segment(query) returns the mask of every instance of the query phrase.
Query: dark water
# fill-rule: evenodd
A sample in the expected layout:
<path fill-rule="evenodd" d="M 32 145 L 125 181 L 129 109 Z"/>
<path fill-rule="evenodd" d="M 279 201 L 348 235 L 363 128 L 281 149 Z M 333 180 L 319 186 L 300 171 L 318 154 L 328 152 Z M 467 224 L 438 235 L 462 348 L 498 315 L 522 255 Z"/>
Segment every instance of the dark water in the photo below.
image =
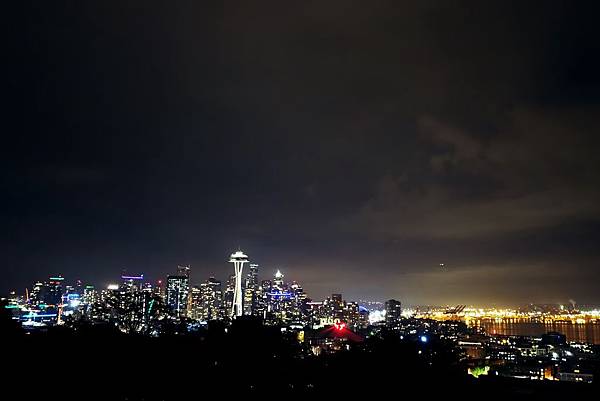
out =
<path fill-rule="evenodd" d="M 568 341 L 573 341 L 600 344 L 600 323 L 590 323 L 552 322 L 545 322 L 533 321 L 529 319 L 503 319 L 499 322 L 494 319 L 483 319 L 479 320 L 474 320 L 470 321 L 470 325 L 483 327 L 487 333 L 492 334 L 526 336 L 537 336 L 552 331 L 559 332 L 566 335 Z"/>

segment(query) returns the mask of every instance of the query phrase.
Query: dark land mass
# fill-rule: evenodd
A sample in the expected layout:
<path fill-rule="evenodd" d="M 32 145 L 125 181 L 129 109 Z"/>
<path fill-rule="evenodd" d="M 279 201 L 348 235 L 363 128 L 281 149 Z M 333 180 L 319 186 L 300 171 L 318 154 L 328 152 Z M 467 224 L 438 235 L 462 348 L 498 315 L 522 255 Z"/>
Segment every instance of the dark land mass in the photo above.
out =
<path fill-rule="evenodd" d="M 2 373 L 3 388 L 17 399 L 191 400 L 217 396 L 245 394 L 267 397 L 302 396 L 318 399 L 329 396 L 345 399 L 380 396 L 385 399 L 447 397 L 462 399 L 494 399 L 498 397 L 513 397 L 553 399 L 589 396 L 600 393 L 598 384 L 582 384 L 482 377 L 476 379 L 467 375 L 455 349 L 447 344 L 436 342 L 425 344 L 404 341 L 392 336 L 373 338 L 335 354 L 312 356 L 294 337 L 277 327 L 267 326 L 256 320 L 236 320 L 230 327 L 217 323 L 193 334 L 170 334 L 156 338 L 121 333 L 109 326 L 82 324 L 74 328 L 58 327 L 26 333 L 2 311 Z"/>

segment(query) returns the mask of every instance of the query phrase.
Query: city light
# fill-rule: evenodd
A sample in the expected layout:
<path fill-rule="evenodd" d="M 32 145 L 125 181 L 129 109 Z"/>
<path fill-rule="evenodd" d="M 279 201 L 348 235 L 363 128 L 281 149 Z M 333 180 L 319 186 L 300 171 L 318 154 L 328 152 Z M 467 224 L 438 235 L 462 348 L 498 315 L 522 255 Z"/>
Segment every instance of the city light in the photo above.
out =
<path fill-rule="evenodd" d="M 143 280 L 144 278 L 144 274 L 137 276 L 129 276 L 123 275 L 120 277 L 124 280 Z"/>
<path fill-rule="evenodd" d="M 374 310 L 369 312 L 369 324 L 373 324 L 385 321 L 385 310 Z"/>
<path fill-rule="evenodd" d="M 248 261 L 247 256 L 239 251 L 229 259 L 240 262 L 225 285 L 212 277 L 198 285 L 190 284 L 190 266 L 177 266 L 177 274 L 168 275 L 163 286 L 144 281 L 141 276 L 121 276 L 122 284 L 112 283 L 98 292 L 93 285 L 70 285 L 65 281 L 39 281 L 28 297 L 12 294 L 5 308 L 26 331 L 46 330 L 54 326 L 76 327 L 80 318 L 95 325 L 108 323 L 121 332 L 157 337 L 167 333 L 175 335 L 195 334 L 199 336 L 215 321 L 221 321 L 225 336 L 238 319 L 251 317 L 261 324 L 275 327 L 281 335 L 293 340 L 309 353 L 316 356 L 351 349 L 354 345 L 382 336 L 392 336 L 406 344 L 411 342 L 423 345 L 416 350 L 419 358 L 430 363 L 437 350 L 425 351 L 426 346 L 435 337 L 437 346 L 453 347 L 466 365 L 464 371 L 475 377 L 489 374 L 523 379 L 591 382 L 590 373 L 576 369 L 569 371 L 568 362 L 596 357 L 591 344 L 569 342 L 564 334 L 552 332 L 536 336 L 517 337 L 501 332 L 506 321 L 538 322 L 549 327 L 555 321 L 573 325 L 598 321 L 599 309 L 577 310 L 557 307 L 531 308 L 485 308 L 462 305 L 452 306 L 403 308 L 399 300 L 352 302 L 343 299 L 342 294 L 333 294 L 320 301 L 311 300 L 297 281 L 287 281 L 280 269 L 268 280 L 258 280 L 259 265 L 252 262 L 244 276 L 239 268 Z M 483 329 L 485 319 L 497 326 L 488 332 Z M 471 365 L 486 360 L 486 365 Z M 534 361 L 536 368 L 526 369 Z M 236 290 L 242 295 L 236 299 Z"/>
<path fill-rule="evenodd" d="M 346 324 L 343 322 L 336 322 L 334 325 L 334 328 L 335 326 L 336 330 L 341 331 L 345 329 L 346 328 Z"/>

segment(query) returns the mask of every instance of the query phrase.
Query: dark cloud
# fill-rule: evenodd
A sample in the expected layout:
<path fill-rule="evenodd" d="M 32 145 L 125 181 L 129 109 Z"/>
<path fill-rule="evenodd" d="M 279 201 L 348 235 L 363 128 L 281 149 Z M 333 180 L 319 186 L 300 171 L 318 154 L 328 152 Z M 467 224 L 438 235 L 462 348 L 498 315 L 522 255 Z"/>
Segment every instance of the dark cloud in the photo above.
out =
<path fill-rule="evenodd" d="M 57 271 L 101 283 L 111 280 L 124 267 L 156 277 L 166 274 L 178 263 L 192 263 L 197 282 L 212 273 L 223 278 L 229 273 L 226 254 L 239 244 L 264 267 L 265 275 L 281 266 L 318 298 L 335 289 L 354 297 L 384 298 L 394 296 L 414 302 L 522 302 L 575 297 L 596 303 L 598 253 L 593 246 L 599 238 L 598 129 L 599 54 L 594 4 L 574 2 L 487 2 L 379 1 L 370 3 L 332 0 L 291 3 L 277 2 L 97 2 L 12 5 L 6 12 L 8 33 L 3 76 L 7 85 L 0 181 L 3 190 L 0 213 L 4 228 L 0 241 L 6 291 Z M 435 270 L 441 261 L 453 267 L 445 276 Z"/>
<path fill-rule="evenodd" d="M 412 175 L 385 176 L 380 179 L 373 197 L 367 201 L 356 216 L 348 221 L 359 231 L 372 231 L 397 237 L 454 238 L 503 235 L 513 232 L 557 226 L 565 222 L 600 218 L 600 190 L 596 184 L 596 174 L 600 167 L 599 159 L 594 154 L 598 144 L 592 122 L 587 116 L 597 115 L 592 108 L 583 113 L 558 110 L 545 111 L 517 110 L 510 113 L 507 123 L 498 126 L 498 133 L 491 137 L 447 125 L 429 117 L 422 117 L 419 126 L 423 139 L 434 146 L 429 165 Z"/>

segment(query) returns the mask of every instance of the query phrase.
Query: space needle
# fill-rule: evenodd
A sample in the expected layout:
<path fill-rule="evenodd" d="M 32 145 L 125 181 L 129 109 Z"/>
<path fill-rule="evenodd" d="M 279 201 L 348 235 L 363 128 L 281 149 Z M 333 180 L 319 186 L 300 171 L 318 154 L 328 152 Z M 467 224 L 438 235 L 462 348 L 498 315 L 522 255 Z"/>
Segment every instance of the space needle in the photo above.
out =
<path fill-rule="evenodd" d="M 241 316 L 243 311 L 242 306 L 242 301 L 243 297 L 242 290 L 242 272 L 244 263 L 248 263 L 248 256 L 244 254 L 241 250 L 235 251 L 237 252 L 231 254 L 229 262 L 233 263 L 235 272 L 235 285 L 234 296 L 231 313 L 231 317 L 236 317 Z"/>

